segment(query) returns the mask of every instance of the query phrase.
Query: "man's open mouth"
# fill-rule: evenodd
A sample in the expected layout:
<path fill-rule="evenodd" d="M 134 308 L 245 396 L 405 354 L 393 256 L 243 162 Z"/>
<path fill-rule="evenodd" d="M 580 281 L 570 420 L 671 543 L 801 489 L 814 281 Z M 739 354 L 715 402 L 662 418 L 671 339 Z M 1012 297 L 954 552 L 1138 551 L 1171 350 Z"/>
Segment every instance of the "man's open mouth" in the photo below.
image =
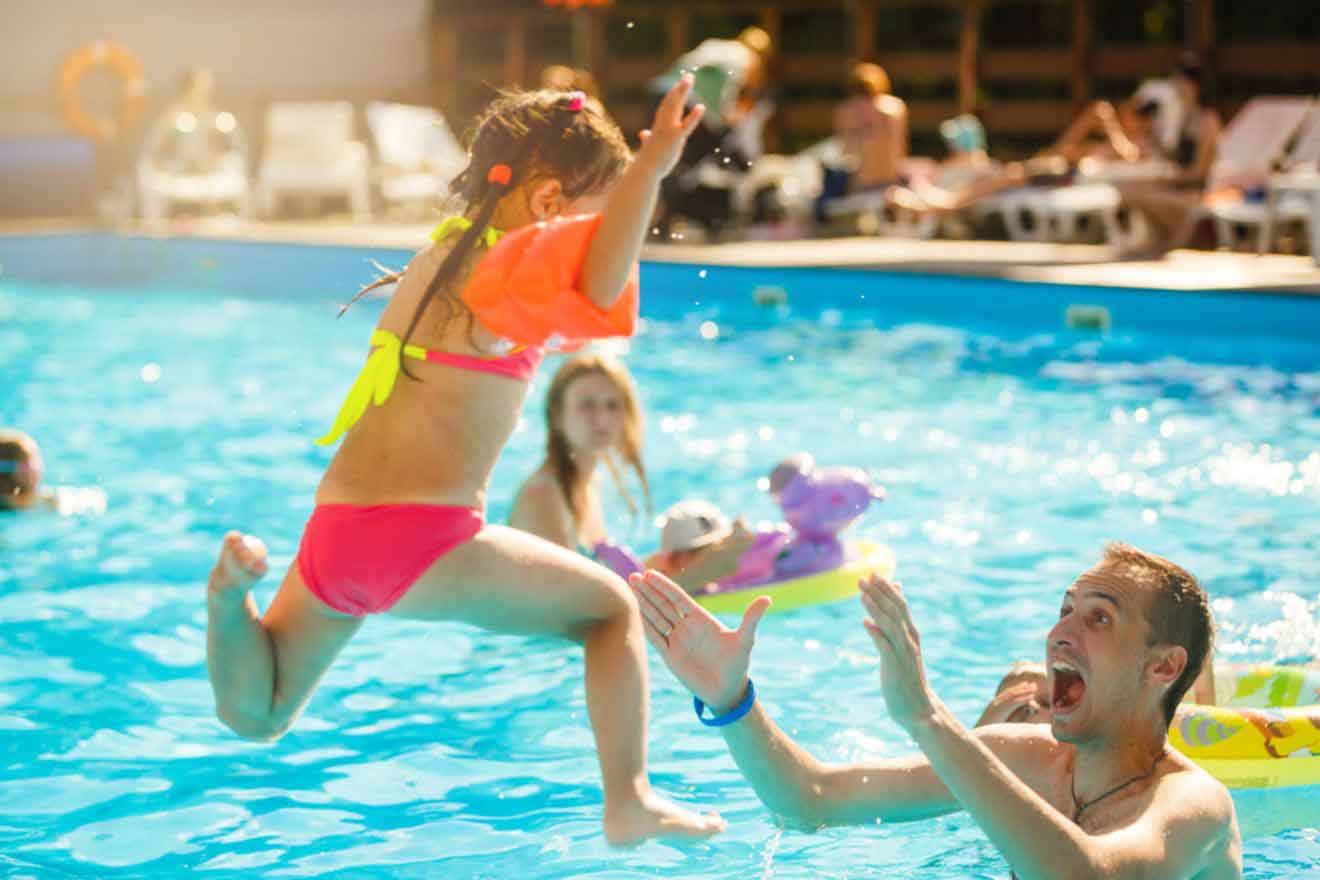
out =
<path fill-rule="evenodd" d="M 1086 690 L 1086 684 L 1080 672 L 1069 663 L 1062 661 L 1054 661 L 1051 666 L 1053 684 L 1051 694 L 1051 711 L 1057 714 L 1068 714 L 1081 702 Z"/>

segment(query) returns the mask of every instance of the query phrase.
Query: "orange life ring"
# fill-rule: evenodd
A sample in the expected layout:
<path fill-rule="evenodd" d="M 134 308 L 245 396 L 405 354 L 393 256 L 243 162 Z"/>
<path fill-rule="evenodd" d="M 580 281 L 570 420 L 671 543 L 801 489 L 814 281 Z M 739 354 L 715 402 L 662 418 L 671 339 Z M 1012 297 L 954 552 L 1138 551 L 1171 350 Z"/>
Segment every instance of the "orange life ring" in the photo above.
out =
<path fill-rule="evenodd" d="M 79 48 L 69 55 L 60 68 L 57 77 L 57 97 L 66 120 L 74 130 L 95 140 L 105 142 L 113 140 L 136 121 L 143 113 L 145 98 L 145 81 L 141 64 L 133 54 L 119 44 L 99 41 Z M 78 88 L 84 76 L 93 69 L 103 65 L 119 76 L 121 86 L 117 118 L 98 117 L 91 115 L 84 110 L 78 96 Z"/>

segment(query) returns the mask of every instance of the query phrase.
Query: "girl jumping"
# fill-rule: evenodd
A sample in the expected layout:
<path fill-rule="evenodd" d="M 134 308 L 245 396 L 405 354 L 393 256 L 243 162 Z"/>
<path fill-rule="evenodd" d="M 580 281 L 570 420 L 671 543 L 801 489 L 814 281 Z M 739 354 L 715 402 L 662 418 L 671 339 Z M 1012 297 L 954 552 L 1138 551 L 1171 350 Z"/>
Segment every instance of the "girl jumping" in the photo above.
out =
<path fill-rule="evenodd" d="M 530 380 L 544 348 L 633 331 L 637 310 L 636 263 L 662 180 L 671 170 L 704 110 L 682 111 L 693 82 L 687 76 L 666 95 L 633 161 L 618 129 L 577 93 L 533 92 L 496 99 L 477 125 L 468 168 L 451 185 L 469 205 L 466 215 L 448 219 L 402 273 L 377 282 L 399 282 L 371 338 L 372 351 L 325 443 L 344 438 L 319 486 L 298 554 L 263 617 L 250 591 L 267 570 L 266 548 L 257 538 L 228 533 L 208 585 L 208 667 L 220 718 L 241 737 L 269 741 L 279 738 L 300 714 L 320 678 L 369 613 L 388 613 L 408 619 L 461 621 L 500 633 L 554 633 L 581 643 L 585 650 L 586 697 L 603 779 L 605 835 L 615 845 L 659 835 L 705 836 L 725 828 L 719 816 L 694 814 L 660 798 L 651 790 L 645 764 L 649 695 L 644 633 L 635 600 L 623 580 L 572 551 L 525 533 L 483 522 L 489 476 L 517 421 Z"/>

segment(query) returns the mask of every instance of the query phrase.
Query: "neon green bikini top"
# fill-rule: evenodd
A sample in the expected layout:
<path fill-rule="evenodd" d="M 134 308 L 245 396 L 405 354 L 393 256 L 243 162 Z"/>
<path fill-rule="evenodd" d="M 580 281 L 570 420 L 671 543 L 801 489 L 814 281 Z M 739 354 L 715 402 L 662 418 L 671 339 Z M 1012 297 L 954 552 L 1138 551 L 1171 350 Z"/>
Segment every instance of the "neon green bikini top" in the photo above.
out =
<path fill-rule="evenodd" d="M 347 395 L 330 430 L 315 442 L 319 445 L 331 445 L 360 420 L 370 403 L 380 406 L 388 400 L 394 388 L 400 368 L 400 351 L 405 357 L 472 370 L 498 374 L 521 380 L 529 380 L 542 356 L 541 349 L 523 347 L 506 356 L 482 357 L 428 349 L 412 344 L 404 346 L 397 334 L 376 328 L 370 339 L 371 353 Z M 444 221 L 431 235 L 433 241 L 442 241 L 456 232 L 464 232 L 471 228 L 473 221 L 461 216 L 453 216 Z M 501 231 L 488 227 L 482 232 L 481 243 L 490 248 L 503 236 Z"/>

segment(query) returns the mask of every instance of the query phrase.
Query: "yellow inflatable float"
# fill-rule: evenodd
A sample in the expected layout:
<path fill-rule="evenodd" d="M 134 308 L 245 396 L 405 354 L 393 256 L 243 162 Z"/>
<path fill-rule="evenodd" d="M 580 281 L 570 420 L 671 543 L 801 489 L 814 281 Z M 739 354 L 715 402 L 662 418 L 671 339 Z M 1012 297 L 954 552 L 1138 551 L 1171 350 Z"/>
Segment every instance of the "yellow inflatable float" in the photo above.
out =
<path fill-rule="evenodd" d="M 843 565 L 835 569 L 792 579 L 725 591 L 693 595 L 697 602 L 712 613 L 742 614 L 757 596 L 768 595 L 774 600 L 769 612 L 785 612 L 816 604 L 846 600 L 858 596 L 858 579 L 870 574 L 879 574 L 887 578 L 893 577 L 895 560 L 892 550 L 885 545 L 869 541 L 857 541 L 847 544 L 847 555 Z"/>
<path fill-rule="evenodd" d="M 1247 789 L 1313 785 L 1320 784 L 1320 668 L 1296 666 L 1215 666 L 1217 706 L 1183 705 L 1179 710 L 1170 729 L 1170 743 L 1230 788 Z"/>

